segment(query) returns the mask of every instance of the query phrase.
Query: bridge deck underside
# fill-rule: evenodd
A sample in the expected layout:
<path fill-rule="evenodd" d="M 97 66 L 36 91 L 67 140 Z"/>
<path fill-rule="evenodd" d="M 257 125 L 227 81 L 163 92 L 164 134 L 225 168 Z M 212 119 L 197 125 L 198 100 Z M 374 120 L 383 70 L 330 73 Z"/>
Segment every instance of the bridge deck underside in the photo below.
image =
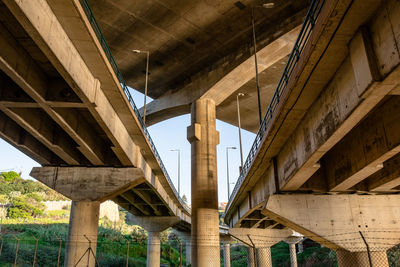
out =
<path fill-rule="evenodd" d="M 131 166 L 120 156 L 120 151 L 116 150 L 110 135 L 104 131 L 101 121 L 93 116 L 93 104 L 87 102 L 70 86 L 45 54 L 10 11 L 2 1 L 0 8 L 0 137 L 42 165 L 46 166 L 127 167 Z M 113 199 L 118 204 L 134 215 L 143 216 L 176 216 L 170 206 L 150 182 L 146 181 L 122 193 Z M 187 228 L 187 223 L 182 222 L 176 227 Z"/>

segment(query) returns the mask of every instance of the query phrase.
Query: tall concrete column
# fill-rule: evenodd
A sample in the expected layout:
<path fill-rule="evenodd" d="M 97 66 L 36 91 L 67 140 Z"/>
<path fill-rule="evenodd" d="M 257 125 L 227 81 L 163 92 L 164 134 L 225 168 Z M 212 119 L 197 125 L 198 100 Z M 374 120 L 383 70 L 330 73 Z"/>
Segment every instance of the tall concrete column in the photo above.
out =
<path fill-rule="evenodd" d="M 370 266 L 368 254 L 366 251 L 358 252 L 350 252 L 346 250 L 338 250 L 336 252 L 338 264 L 339 267 L 343 267 L 348 266 L 357 267 Z M 389 265 L 386 251 L 371 251 L 370 254 L 371 262 L 372 266 L 389 267 Z"/>
<path fill-rule="evenodd" d="M 192 177 L 191 190 L 192 201 L 191 218 L 192 226 L 191 230 L 192 248 L 192 266 L 197 267 L 212 267 L 220 265 L 219 226 L 218 203 L 217 168 L 216 147 L 219 142 L 219 134 L 216 130 L 216 113 L 215 102 L 210 99 L 199 99 L 192 104 L 191 111 L 191 124 L 188 128 L 187 136 L 188 140 L 191 144 L 191 154 L 192 158 L 191 162 Z"/>
<path fill-rule="evenodd" d="M 248 262 L 247 266 L 250 267 L 255 267 L 255 261 L 254 248 L 252 247 L 247 247 L 247 256 Z"/>
<path fill-rule="evenodd" d="M 160 265 L 160 232 L 148 232 L 147 251 L 147 267 L 159 267 Z"/>
<path fill-rule="evenodd" d="M 69 267 L 75 266 L 79 267 L 88 266 L 95 266 L 95 259 L 92 254 L 96 255 L 96 249 L 98 228 L 100 201 L 72 201 L 70 217 L 69 223 L 68 240 L 66 248 L 65 261 L 64 266 Z M 91 242 L 91 247 L 93 251 L 93 254 L 88 250 L 89 246 L 88 238 Z M 91 253 L 89 257 L 87 253 Z"/>
<path fill-rule="evenodd" d="M 190 239 L 186 239 L 185 242 L 186 259 L 186 265 L 191 265 L 191 241 Z"/>
<path fill-rule="evenodd" d="M 225 243 L 224 245 L 223 243 L 223 251 L 224 259 L 223 257 L 224 263 L 224 267 L 229 267 L 231 266 L 230 251 L 230 245 L 229 243 Z"/>
<path fill-rule="evenodd" d="M 296 247 L 296 243 L 289 243 L 290 259 L 291 263 L 291 267 L 297 267 L 297 258 Z"/>
<path fill-rule="evenodd" d="M 270 247 L 262 247 L 256 249 L 256 253 L 257 267 L 272 267 L 272 264 L 271 251 Z"/>

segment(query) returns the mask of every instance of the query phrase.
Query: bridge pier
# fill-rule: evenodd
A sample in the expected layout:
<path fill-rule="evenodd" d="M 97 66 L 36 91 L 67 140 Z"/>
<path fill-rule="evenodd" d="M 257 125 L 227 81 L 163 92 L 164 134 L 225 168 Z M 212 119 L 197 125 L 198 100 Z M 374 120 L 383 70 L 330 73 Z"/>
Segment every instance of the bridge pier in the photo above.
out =
<path fill-rule="evenodd" d="M 68 236 L 64 266 L 68 267 L 95 266 L 95 260 L 97 240 L 99 215 L 100 203 L 118 194 L 127 190 L 143 180 L 142 172 L 135 168 L 114 168 L 98 167 L 94 168 L 78 167 L 34 167 L 29 175 L 72 200 Z"/>
<path fill-rule="evenodd" d="M 289 246 L 290 257 L 291 263 L 291 267 L 296 267 L 298 266 L 297 261 L 296 244 L 302 240 L 304 238 L 301 236 L 292 236 L 284 240 Z"/>
<path fill-rule="evenodd" d="M 219 134 L 216 128 L 216 109 L 215 102 L 210 99 L 199 99 L 192 104 L 191 111 L 191 124 L 187 130 L 187 139 L 191 144 L 192 164 L 192 181 L 191 185 L 192 189 L 192 205 L 191 209 L 192 215 L 191 221 L 192 225 L 191 231 L 192 245 L 192 266 L 197 267 L 211 267 L 220 265 L 219 223 L 218 203 L 217 168 L 216 147 L 219 142 Z"/>
<path fill-rule="evenodd" d="M 398 211 L 398 204 L 400 200 L 400 196 L 396 195 L 321 195 L 299 194 L 297 195 L 270 195 L 262 214 L 282 224 L 287 226 L 317 242 L 337 252 L 338 263 L 340 267 L 349 266 L 369 266 L 368 248 L 369 249 L 372 266 L 388 266 L 386 250 L 400 243 L 400 234 L 396 225 L 400 222 L 400 215 Z"/>
<path fill-rule="evenodd" d="M 66 245 L 66 249 L 65 266 L 78 266 L 76 267 L 85 266 L 95 266 L 95 258 L 92 256 L 96 255 L 96 250 L 98 226 L 100 203 L 99 201 L 72 201 L 68 235 L 68 241 Z M 90 246 L 91 250 L 89 250 L 89 241 L 90 239 Z"/>
<path fill-rule="evenodd" d="M 160 267 L 160 252 L 161 250 L 160 233 L 164 231 L 170 227 L 176 224 L 180 221 L 180 218 L 175 216 L 157 216 L 153 217 L 147 216 L 133 216 L 132 219 L 134 223 L 140 226 L 145 229 L 148 233 L 147 248 L 147 260 L 146 267 Z"/>
<path fill-rule="evenodd" d="M 223 253 L 224 267 L 229 267 L 231 266 L 230 251 L 230 244 L 228 243 L 224 243 L 223 246 Z"/>
<path fill-rule="evenodd" d="M 294 236 L 295 232 L 291 230 L 287 229 L 269 229 L 247 228 L 229 228 L 229 234 L 234 238 L 239 240 L 247 245 L 248 259 L 248 266 L 252 267 L 256 266 L 256 262 L 258 267 L 272 267 L 272 263 L 271 252 L 270 247 L 279 242 Z M 253 245 L 253 247 L 249 247 L 249 245 Z"/>

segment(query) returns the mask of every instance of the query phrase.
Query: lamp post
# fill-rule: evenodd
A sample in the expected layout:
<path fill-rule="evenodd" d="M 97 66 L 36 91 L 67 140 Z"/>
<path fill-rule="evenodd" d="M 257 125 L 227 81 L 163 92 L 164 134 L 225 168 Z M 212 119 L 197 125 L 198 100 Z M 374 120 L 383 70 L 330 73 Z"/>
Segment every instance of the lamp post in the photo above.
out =
<path fill-rule="evenodd" d="M 264 4 L 260 6 L 252 6 L 251 10 L 252 28 L 253 41 L 254 59 L 255 63 L 256 79 L 256 86 L 258 101 L 258 108 L 259 122 L 261 126 L 262 121 L 261 108 L 260 94 L 260 90 L 258 72 L 257 52 L 256 41 L 255 25 L 254 14 L 254 8 L 256 7 L 267 8 L 271 8 L 275 7 L 273 2 L 269 2 Z"/>
<path fill-rule="evenodd" d="M 234 147 L 226 147 L 226 152 L 227 168 L 227 187 L 228 197 L 228 201 L 229 203 L 230 189 L 229 173 L 229 158 L 228 153 L 229 149 L 235 149 L 235 150 L 238 148 Z"/>
<path fill-rule="evenodd" d="M 241 127 L 240 110 L 239 97 L 245 95 L 242 93 L 238 93 L 237 96 L 237 107 L 238 123 L 239 141 L 240 149 L 241 167 L 240 172 L 241 174 L 243 167 L 243 155 L 242 146 L 241 131 Z"/>
<path fill-rule="evenodd" d="M 171 149 L 171 151 L 176 152 L 178 152 L 178 195 L 180 198 L 180 149 Z"/>
<path fill-rule="evenodd" d="M 132 50 L 132 52 L 137 53 L 145 53 L 147 58 L 146 63 L 146 70 L 145 87 L 144 102 L 143 119 L 144 125 L 146 122 L 146 109 L 147 91 L 148 86 L 149 66 L 149 51 L 139 50 Z"/>

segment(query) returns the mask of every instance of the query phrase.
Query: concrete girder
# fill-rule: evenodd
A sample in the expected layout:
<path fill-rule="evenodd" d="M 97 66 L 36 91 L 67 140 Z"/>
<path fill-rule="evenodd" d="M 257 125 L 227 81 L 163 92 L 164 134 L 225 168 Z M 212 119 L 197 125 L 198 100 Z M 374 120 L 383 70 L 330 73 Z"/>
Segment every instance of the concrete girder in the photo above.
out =
<path fill-rule="evenodd" d="M 29 1 L 25 2 L 4 1 L 7 6 L 31 37 L 70 86 L 83 102 L 87 104 L 89 111 L 96 120 L 113 144 L 113 150 L 123 165 L 129 166 L 133 166 L 137 165 L 137 149 L 135 144 L 130 137 L 125 127 L 101 89 L 99 81 L 93 76 L 77 50 L 65 32 L 55 15 L 46 1 L 41 0 L 34 3 Z M 45 94 L 45 86 L 43 77 L 36 77 L 28 76 L 29 82 L 36 83 L 32 92 L 36 92 L 36 98 L 41 97 L 41 103 Z M 5 65 L 13 61 L 13 57 L 11 56 L 4 61 Z M 21 57 L 16 56 L 14 51 L 14 59 L 21 59 Z M 21 65 L 31 66 L 35 62 Z M 12 73 L 6 73 L 12 78 Z M 14 62 L 11 66 L 17 66 Z"/>
<path fill-rule="evenodd" d="M 245 245 L 253 244 L 257 248 L 270 247 L 283 240 L 295 234 L 294 230 L 286 229 L 265 229 L 243 228 L 230 228 L 229 233 L 233 238 L 237 239 L 241 242 L 246 242 Z"/>
<path fill-rule="evenodd" d="M 372 251 L 383 250 L 390 248 L 400 242 L 400 234 L 397 225 L 400 220 L 400 212 L 398 204 L 400 200 L 400 196 L 396 195 L 320 195 L 294 194 L 292 195 L 273 195 L 268 198 L 263 214 L 323 245 L 335 250 L 340 249 L 344 249 L 351 252 L 364 251 L 366 250 L 365 244 L 360 234 L 361 231 Z"/>
<path fill-rule="evenodd" d="M 213 99 L 217 106 L 233 94 L 245 84 L 255 77 L 254 58 L 250 57 L 218 80 L 206 87 L 201 78 L 196 79 L 186 86 L 173 93 L 168 92 L 148 104 L 146 110 L 146 122 L 149 125 L 177 116 L 189 113 L 191 103 L 198 99 L 205 98 Z M 257 52 L 258 66 L 259 74 L 281 60 L 287 57 L 290 52 L 297 37 L 300 27 L 296 27 L 261 49 Z M 217 71 L 214 75 L 221 75 Z"/>
<path fill-rule="evenodd" d="M 0 111 L 0 136 L 9 143 L 23 152 L 38 162 L 49 165 L 53 164 L 58 165 L 64 162 L 56 156 L 46 147 L 29 133 L 7 116 Z"/>
<path fill-rule="evenodd" d="M 132 191 L 137 195 L 148 205 L 152 208 L 156 216 L 161 216 L 161 212 L 159 210 L 157 206 L 148 194 L 140 190 L 133 188 L 132 187 Z"/>
<path fill-rule="evenodd" d="M 395 155 L 400 152 L 400 127 L 398 123 L 400 119 L 400 96 L 392 96 L 353 129 L 322 158 L 321 162 L 324 166 L 329 191 L 346 191 L 372 174 L 380 170 L 384 167 L 383 163 Z"/>
<path fill-rule="evenodd" d="M 68 164 L 73 165 L 78 165 L 84 163 L 81 154 L 75 149 L 73 141 L 47 116 L 41 110 L 37 109 L 36 110 L 15 108 L 11 109 L 0 106 L 0 110 L 23 128 L 38 140 L 50 150 L 52 151 Z"/>
<path fill-rule="evenodd" d="M 393 189 L 400 185 L 400 153 L 383 163 L 383 167 L 375 173 L 369 177 L 363 182 L 353 187 L 357 190 L 370 191 L 380 192 L 399 191 Z"/>
<path fill-rule="evenodd" d="M 97 148 L 102 142 L 90 131 L 88 127 L 83 124 L 82 126 L 73 128 L 54 110 L 54 101 L 52 101 L 53 107 L 49 106 L 46 97 L 50 88 L 48 85 L 48 78 L 44 72 L 37 66 L 35 62 L 27 53 L 0 24 L 1 48 L 6 52 L 1 56 L 1 60 L 0 68 L 12 78 L 24 91 L 28 95 L 35 101 L 38 108 L 42 108 L 61 128 L 67 132 L 78 145 L 78 148 L 92 164 L 97 165 L 103 164 L 104 153 Z M 78 165 L 79 163 L 77 156 L 70 153 L 76 149 L 67 142 L 65 147 L 61 149 L 53 149 L 59 157 L 63 159 L 67 164 Z M 24 118 L 18 116 L 10 110 L 10 104 L 4 106 L 2 102 L 1 107 L 3 111 L 19 123 L 29 132 L 29 124 L 24 123 Z M 34 136 L 52 150 L 51 139 L 41 138 L 39 134 Z M 23 69 L 17 66 L 21 65 L 24 66 L 29 66 L 29 69 Z M 14 103 L 17 107 L 22 103 Z M 80 108 L 85 104 L 79 103 Z M 70 152 L 63 152 L 69 148 Z M 59 133 L 61 136 L 63 133 Z"/>
<path fill-rule="evenodd" d="M 375 67 L 367 67 L 378 63 L 373 60 L 373 56 L 366 52 L 371 46 L 363 31 L 359 31 L 353 40 L 351 44 L 350 57 L 343 62 L 332 81 L 326 88 L 317 101 L 313 104 L 301 123 L 296 129 L 278 155 L 279 173 L 279 182 L 281 190 L 298 190 L 320 167 L 319 160 L 347 134 L 397 86 L 400 73 L 400 68 L 397 68 L 382 81 L 376 81 Z M 351 51 L 357 51 L 353 55 Z M 360 50 L 365 52 L 360 54 Z"/>
<path fill-rule="evenodd" d="M 120 197 L 127 201 L 127 202 L 141 212 L 145 216 L 151 216 L 153 212 L 151 208 L 149 208 L 143 200 L 129 192 L 126 192 L 122 194 L 121 193 Z"/>
<path fill-rule="evenodd" d="M 118 195 L 143 182 L 144 180 L 143 174 L 141 170 L 136 168 L 120 168 L 98 167 L 89 168 L 87 167 L 34 167 L 31 172 L 30 175 L 53 189 L 74 201 L 98 201 L 102 202 L 108 199 L 111 199 Z"/>

